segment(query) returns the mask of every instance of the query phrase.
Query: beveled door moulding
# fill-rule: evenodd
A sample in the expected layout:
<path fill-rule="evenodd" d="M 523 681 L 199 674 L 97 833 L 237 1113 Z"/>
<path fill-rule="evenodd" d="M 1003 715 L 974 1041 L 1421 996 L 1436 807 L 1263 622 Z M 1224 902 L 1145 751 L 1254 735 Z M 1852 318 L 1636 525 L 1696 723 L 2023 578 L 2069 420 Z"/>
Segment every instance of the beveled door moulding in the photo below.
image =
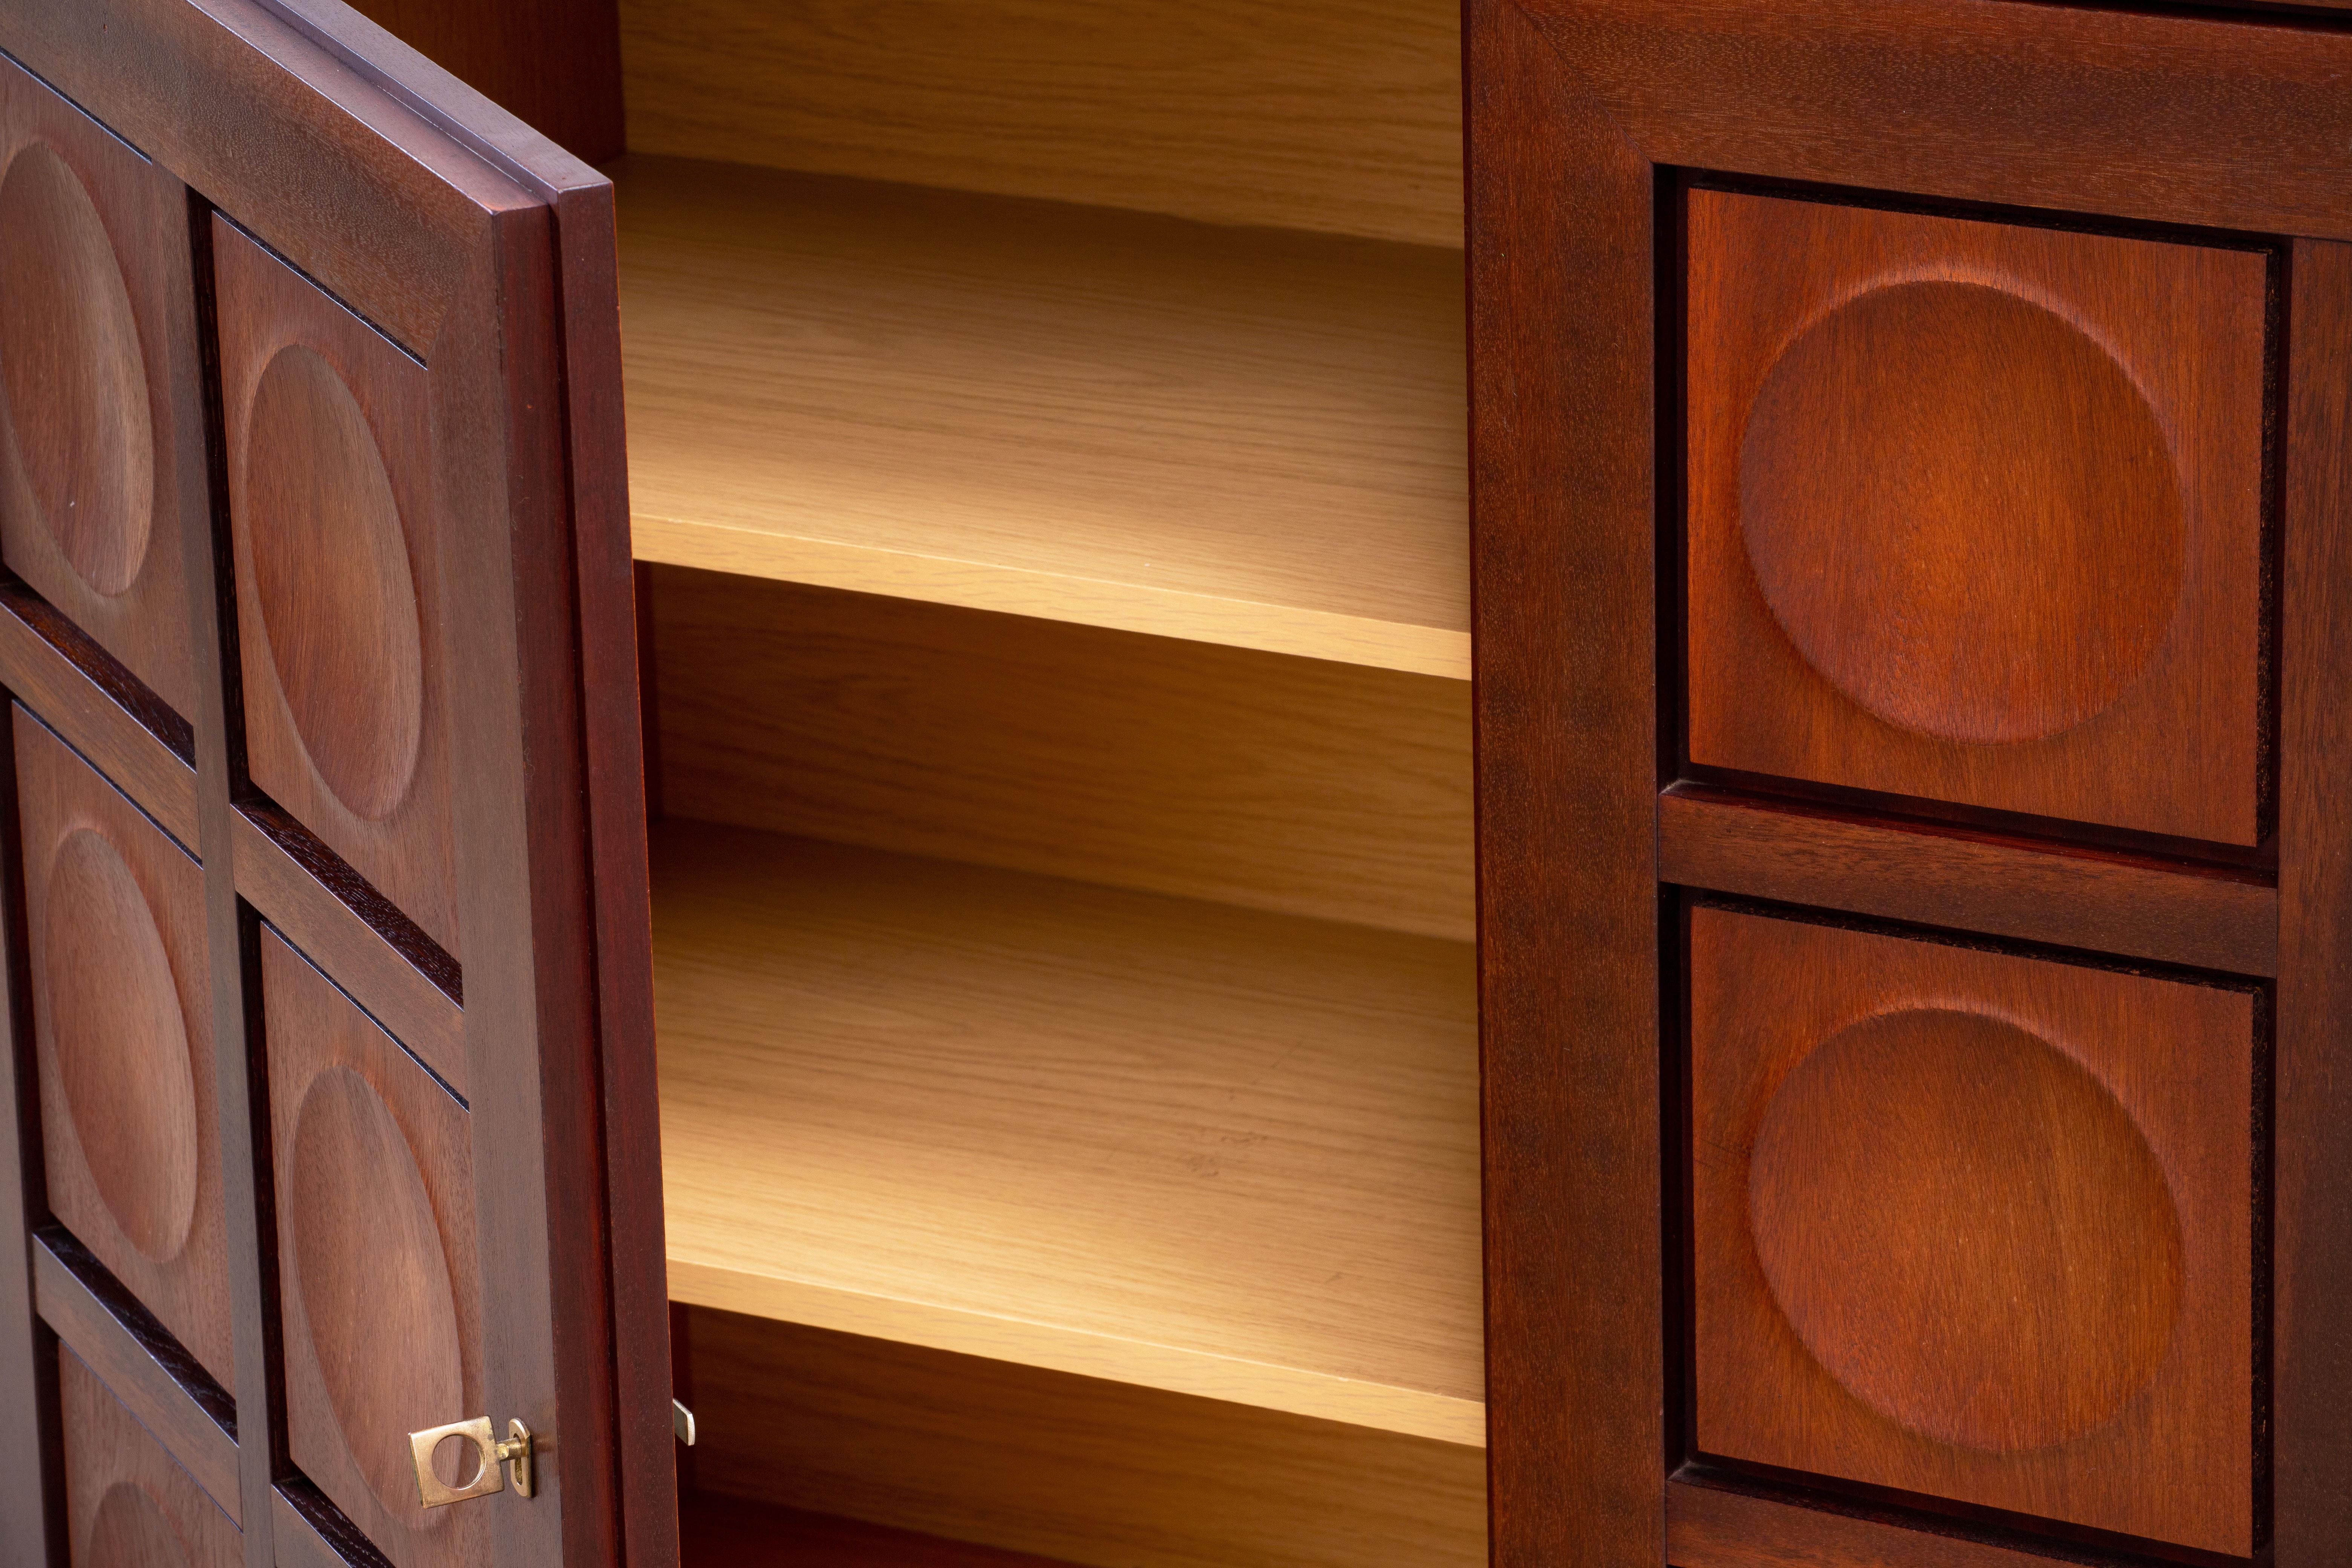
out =
<path fill-rule="evenodd" d="M 467 1110 L 318 971 L 265 926 L 261 939 L 262 993 L 268 1043 L 290 1456 L 307 1476 L 403 1568 L 460 1568 L 488 1546 L 473 1510 L 428 1509 L 420 1494 L 409 1437 L 483 1400 L 481 1292 L 475 1272 L 474 1184 Z"/>
<path fill-rule="evenodd" d="M 194 689 L 183 550 L 184 515 L 203 516 L 206 502 L 200 371 L 184 187 L 13 63 L 0 58 L 0 560 L 92 637 L 183 716 L 194 710 Z"/>
<path fill-rule="evenodd" d="M 1699 1453 L 1944 1498 L 2239 1556 L 2252 1550 L 2252 1170 L 2256 994 L 1701 906 L 1689 916 L 1696 1445 Z"/>
<path fill-rule="evenodd" d="M 51 1211 L 224 1386 L 235 1387 L 226 1232 L 201 868 L 132 805 L 22 708 L 12 708 L 45 1163 Z"/>
<path fill-rule="evenodd" d="M 1689 753 L 1692 763 L 2237 846 L 2261 836 L 2265 346 L 2269 259 L 2265 253 L 1864 208 L 1698 188 L 1687 192 Z"/>
<path fill-rule="evenodd" d="M 241 1534 L 214 1502 L 107 1387 L 68 1348 L 58 1347 L 70 1561 L 78 1568 L 244 1568 L 245 1555 Z"/>
<path fill-rule="evenodd" d="M 214 220 L 235 562 L 250 774 L 255 784 L 352 867 L 452 956 L 460 956 L 453 856 L 445 663 L 438 615 L 440 518 L 427 372 L 401 349 L 230 225 Z"/>

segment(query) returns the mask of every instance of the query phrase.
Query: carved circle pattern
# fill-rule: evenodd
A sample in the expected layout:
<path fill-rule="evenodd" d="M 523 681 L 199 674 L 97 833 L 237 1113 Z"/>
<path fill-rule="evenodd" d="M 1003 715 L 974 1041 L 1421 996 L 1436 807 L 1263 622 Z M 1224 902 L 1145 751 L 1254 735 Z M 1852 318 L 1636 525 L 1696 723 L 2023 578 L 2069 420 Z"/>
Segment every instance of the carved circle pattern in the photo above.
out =
<path fill-rule="evenodd" d="M 165 945 L 142 888 L 112 843 L 95 829 L 81 826 L 65 837 L 52 858 L 43 908 L 44 975 L 55 1056 L 69 1115 L 99 1193 L 123 1235 L 141 1254 L 159 1263 L 178 1256 L 189 1238 L 197 1196 L 199 1137 L 194 1071 L 184 1016 Z"/>
<path fill-rule="evenodd" d="M 2185 541 L 2181 489 L 2162 426 L 2126 372 L 2090 337 L 2052 311 L 1986 285 L 1920 281 L 1876 289 L 1839 308 L 1804 332 L 1774 364 L 1750 410 L 1741 450 L 1740 506 L 1747 551 L 1766 601 L 1801 655 L 1853 701 L 1897 727 L 1955 742 L 2014 742 L 2063 732 L 2108 709 L 2142 674 L 2168 633 L 2180 595 Z"/>
<path fill-rule="evenodd" d="M 306 1089 L 298 1115 L 289 1182 L 280 1194 L 291 1212 L 299 1288 L 312 1352 L 343 1439 L 367 1485 L 387 1510 L 420 1525 L 430 1522 L 421 1510 L 406 1434 L 464 1416 L 458 1318 L 447 1262 L 431 1199 L 417 1162 L 394 1114 L 364 1078 L 345 1067 L 322 1071 Z"/>
<path fill-rule="evenodd" d="M 265 370 L 254 397 L 247 465 L 247 515 L 258 605 L 274 665 L 301 741 L 321 779 L 348 809 L 368 821 L 386 817 L 405 795 L 415 766 L 423 729 L 420 616 L 402 521 L 383 457 L 364 412 L 338 374 L 314 351 L 297 345 L 280 351 Z"/>
<path fill-rule="evenodd" d="M 0 186 L 0 382 L 5 382 L 9 426 L 29 487 L 53 537 L 74 571 L 98 594 L 118 595 L 134 582 L 149 547 L 153 506 L 154 449 L 144 363 L 131 300 L 110 240 L 87 190 L 65 162 L 48 147 L 36 143 L 17 154 Z"/>
<path fill-rule="evenodd" d="M 2090 1073 L 2038 1035 L 1981 1014 L 1930 1007 L 1874 1017 L 1834 1035 L 1790 1073 L 1763 1114 L 1749 1168 L 1750 1222 L 1758 1255 L 1775 1299 L 1807 1349 L 1846 1388 L 1880 1414 L 1927 1437 L 1979 1449 L 2010 1451 L 2052 1446 L 2108 1420 L 2151 1380 L 2168 1352 L 2179 1309 L 2183 1255 L 2179 1217 L 2154 1155 L 2126 1110 Z"/>
<path fill-rule="evenodd" d="M 105 1491 L 93 1516 L 84 1568 L 187 1568 L 190 1559 L 183 1541 L 148 1490 L 133 1482 L 120 1481 Z"/>

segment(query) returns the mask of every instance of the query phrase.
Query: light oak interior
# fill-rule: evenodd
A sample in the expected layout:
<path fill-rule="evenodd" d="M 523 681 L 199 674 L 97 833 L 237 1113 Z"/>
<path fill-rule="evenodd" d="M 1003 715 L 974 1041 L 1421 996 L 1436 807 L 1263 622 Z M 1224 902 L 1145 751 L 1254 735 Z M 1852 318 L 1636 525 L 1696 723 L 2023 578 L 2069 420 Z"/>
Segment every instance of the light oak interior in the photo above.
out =
<path fill-rule="evenodd" d="M 716 1491 L 888 1523 L 1066 1561 L 1159 1568 L 1474 1568 L 1486 1560 L 1483 1453 L 1477 1449 L 968 1356 L 697 1310 L 688 1331 L 697 1412 L 736 1440 L 698 1453 L 702 1485 Z"/>
<path fill-rule="evenodd" d="M 666 808 L 671 815 L 1468 942 L 1474 928 L 1467 683 L 701 572 L 660 568 L 652 583 Z"/>
<path fill-rule="evenodd" d="M 1456 678 L 1469 673 L 1461 253 L 1267 229 L 1235 230 L 1122 212 L 634 156 L 617 167 L 634 529 L 639 558 Z"/>
<path fill-rule="evenodd" d="M 1475 1445 L 1483 1440 L 1474 989 L 1467 945 L 671 820 L 658 830 L 655 912 L 664 1026 L 662 1089 L 672 1294 L 677 1300 Z"/>
<path fill-rule="evenodd" d="M 1252 0 L 1024 0 L 1024 5 L 976 6 L 952 0 L 815 0 L 786 6 L 751 0 L 624 0 L 619 10 L 632 150 L 1170 214 L 1219 224 L 1279 226 L 1459 247 L 1462 226 L 1458 8 L 1444 0 L 1306 0 L 1276 6 Z"/>
<path fill-rule="evenodd" d="M 699 1489 L 1079 1563 L 1469 1564 L 1485 1555 L 1456 16 L 1427 0 L 1314 0 L 1305 6 L 1052 0 L 981 14 L 933 0 L 773 7 L 749 0 L 623 1 L 631 153 L 616 164 L 632 485 L 658 764 L 655 913 L 672 1296 L 691 1307 Z"/>

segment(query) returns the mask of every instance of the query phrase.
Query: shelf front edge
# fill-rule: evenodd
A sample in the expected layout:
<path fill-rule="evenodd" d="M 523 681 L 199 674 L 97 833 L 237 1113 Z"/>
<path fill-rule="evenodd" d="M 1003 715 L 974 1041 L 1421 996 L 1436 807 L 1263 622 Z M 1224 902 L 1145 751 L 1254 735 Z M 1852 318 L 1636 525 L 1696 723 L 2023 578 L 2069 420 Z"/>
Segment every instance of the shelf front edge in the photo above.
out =
<path fill-rule="evenodd" d="M 1469 632 L 1005 565 L 828 542 L 722 524 L 688 521 L 640 512 L 633 518 L 633 551 L 637 560 L 1301 657 L 1466 681 L 1472 672 Z"/>
<path fill-rule="evenodd" d="M 1486 1447 L 1486 1407 L 1484 1402 L 867 1293 L 688 1261 L 674 1255 L 668 1264 L 669 1295 L 684 1304 L 1271 1410 L 1467 1447 Z"/>

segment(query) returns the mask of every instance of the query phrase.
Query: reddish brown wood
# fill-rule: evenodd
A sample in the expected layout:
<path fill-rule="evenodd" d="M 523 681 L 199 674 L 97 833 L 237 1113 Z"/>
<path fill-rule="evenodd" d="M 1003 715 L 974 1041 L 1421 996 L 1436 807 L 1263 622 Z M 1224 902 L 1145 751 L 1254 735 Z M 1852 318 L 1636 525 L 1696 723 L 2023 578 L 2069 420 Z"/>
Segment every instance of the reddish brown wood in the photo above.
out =
<path fill-rule="evenodd" d="M 1697 190 L 1688 193 L 1688 752 L 1695 763 L 2247 846 L 2258 839 L 2265 279 L 2263 255 Z"/>
<path fill-rule="evenodd" d="M 618 1560 L 625 1521 L 634 1551 L 656 1563 L 673 1522 L 666 1401 L 645 1398 L 662 1366 L 657 1240 L 650 1055 L 642 891 L 629 891 L 629 847 L 609 825 L 640 816 L 631 741 L 615 746 L 580 694 L 616 648 L 626 664 L 628 604 L 608 589 L 623 524 L 609 185 L 413 56 L 388 51 L 372 31 L 330 6 L 239 0 L 104 0 L 96 7 L 37 1 L 0 19 L 0 43 L 95 111 L 342 309 L 422 362 L 428 453 L 387 456 L 386 480 L 402 510 L 398 458 L 430 468 L 442 584 L 420 589 L 420 665 L 428 632 L 466 676 L 418 746 L 439 733 L 467 768 L 449 810 L 453 861 L 467 870 L 453 926 L 466 933 L 463 1022 L 485 1327 L 481 1402 L 495 1416 L 526 1418 L 546 1443 L 538 1499 L 481 1505 L 486 1552 L 507 1564 Z M 226 1038 L 256 959 L 236 947 L 236 885 L 210 878 L 216 1021 Z M 273 419 L 309 419 L 350 471 L 356 443 L 325 378 L 290 370 Z M 244 786 L 238 757 L 207 751 L 202 815 L 207 866 L 234 871 L 229 791 Z M 272 1561 L 270 1489 L 284 1461 L 275 1440 L 244 1449 L 248 1551 L 256 1566 Z M 275 1173 L 259 1138 L 249 1189 L 241 1290 L 269 1278 Z M 328 770 L 367 805 L 381 740 L 404 738 L 396 723 L 329 760 Z M 223 1118 L 241 1130 L 258 1096 L 228 1092 L 245 1060 L 224 1051 Z M 259 1294 L 237 1314 L 239 1347 L 277 1332 L 272 1308 Z M 239 1397 L 266 1411 L 275 1404 L 265 1357 Z M 313 440 L 281 469 L 316 475 L 331 447 Z M 230 691 L 215 734 L 239 747 L 239 703 Z M 226 424 L 247 395 L 225 353 Z M 295 668 L 294 685 L 329 669 L 296 643 Z M 249 665 L 231 616 L 215 639 Z"/>
<path fill-rule="evenodd" d="M 481 1290 L 474 1262 L 472 1136 L 467 1111 L 315 969 L 265 928 L 261 940 L 262 1004 L 268 1031 L 272 1147 L 278 1179 L 278 1268 L 283 1296 L 289 1450 L 295 1464 L 365 1533 L 402 1563 L 468 1565 L 485 1547 L 488 1519 L 475 1508 L 425 1510 L 419 1500 L 406 1435 L 478 1414 L 483 1403 Z"/>
<path fill-rule="evenodd" d="M 1472 459 L 1483 1091 L 1492 1551 L 1499 1568 L 1622 1568 L 1661 1561 L 1664 1458 L 1655 822 L 1656 695 L 1653 411 L 1652 173 L 1510 0 L 1473 0 L 1467 8 Z"/>
<path fill-rule="evenodd" d="M 104 773 L 186 847 L 197 840 L 193 729 L 128 674 L 93 641 L 22 585 L 0 581 L 0 676 L 20 701 Z"/>
<path fill-rule="evenodd" d="M 586 163 L 605 163 L 625 151 L 618 12 L 615 0 L 537 0 L 501 5 L 489 16 L 453 0 L 359 0 L 357 12 Z M 405 78 L 397 46 L 339 8 L 307 0 L 277 0 L 286 11 L 309 20 L 376 70 Z"/>
<path fill-rule="evenodd" d="M 2254 976 L 2276 973 L 2279 935 L 2277 890 L 2258 874 L 2195 866 L 2105 849 L 2021 840 L 1943 824 L 1891 821 L 1685 784 L 1670 786 L 1659 798 L 1660 874 L 1665 880 L 1691 887 Z"/>
<path fill-rule="evenodd" d="M 33 1241 L 39 1313 L 73 1354 L 95 1372 L 233 1522 L 241 1517 L 235 1405 L 231 1397 L 159 1322 L 69 1234 L 50 1226 Z"/>
<path fill-rule="evenodd" d="M 240 888 L 257 911 L 336 977 L 340 984 L 397 1038 L 462 1094 L 466 1086 L 462 1010 L 452 992 L 458 981 L 456 965 L 395 910 L 281 811 L 259 802 L 237 807 L 230 821 Z"/>
<path fill-rule="evenodd" d="M 2256 999 L 2251 989 L 2223 989 L 1701 907 L 1690 915 L 1696 1449 L 2242 1556 L 2252 1551 L 2252 1153 Z"/>
<path fill-rule="evenodd" d="M 192 711 L 194 696 L 182 549 L 183 518 L 205 507 L 204 427 L 184 187 L 15 65 L 0 60 L 0 558 L 183 714 Z"/>
<path fill-rule="evenodd" d="M 1855 1514 L 1800 1507 L 1775 1500 L 1677 1480 L 1667 1489 L 1668 1556 L 1678 1568 L 2044 1568 L 2074 1558 L 1982 1542 L 1954 1533 L 1930 1532 Z"/>
<path fill-rule="evenodd" d="M 449 952 L 461 957 L 450 818 L 446 627 L 439 613 L 442 510 L 436 499 L 435 447 L 426 370 L 223 220 L 214 230 L 225 417 L 248 771 L 252 783 L 320 838 Z"/>
<path fill-rule="evenodd" d="M 234 1384 L 229 1282 L 200 868 L 21 707 L 13 711 L 28 933 L 27 957 L 38 1058 L 47 1183 L 51 1212 L 157 1316 L 222 1384 Z"/>
<path fill-rule="evenodd" d="M 2352 1341 L 2346 1303 L 2352 1299 L 2352 1059 L 2347 1059 L 2343 1022 L 2352 1009 L 2352 869 L 2345 863 L 2352 826 L 2344 758 L 2352 754 L 2352 247 L 2300 243 L 2291 258 L 2282 636 L 2280 830 L 2281 958 L 2276 995 L 2272 1424 L 2273 1551 L 2279 1568 L 2314 1568 L 2337 1561 L 2352 1531 L 2352 1488 L 2346 1487 L 2343 1456 L 2352 1450 Z"/>
<path fill-rule="evenodd" d="M 2352 58 L 2352 34 L 2343 29 L 2188 15 L 2009 4 L 2007 0 L 1788 0 L 1763 7 L 1735 0 L 1528 0 L 1521 6 L 1591 95 L 1594 109 L 1639 156 L 1657 164 L 1789 178 L 1932 196 L 2273 233 L 2352 239 L 2352 168 L 2338 154 L 2352 142 L 2352 107 L 2339 89 Z"/>
<path fill-rule="evenodd" d="M 244 1560 L 243 1543 L 236 1528 L 90 1370 L 69 1352 L 59 1352 L 65 1459 L 73 1563 L 90 1565 L 135 1564 L 139 1568 L 234 1568 Z"/>

